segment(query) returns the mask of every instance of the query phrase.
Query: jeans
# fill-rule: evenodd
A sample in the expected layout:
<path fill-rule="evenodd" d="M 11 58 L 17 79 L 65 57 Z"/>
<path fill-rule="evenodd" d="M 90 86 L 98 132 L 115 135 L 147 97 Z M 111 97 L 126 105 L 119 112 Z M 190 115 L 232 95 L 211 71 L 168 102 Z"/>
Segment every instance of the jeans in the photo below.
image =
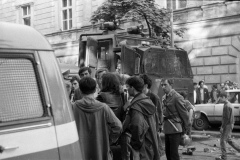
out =
<path fill-rule="evenodd" d="M 178 148 L 180 144 L 182 133 L 176 133 L 174 134 L 166 134 L 165 137 L 165 149 L 167 160 L 180 160 L 179 154 L 178 152 Z"/>
<path fill-rule="evenodd" d="M 235 143 L 232 139 L 231 137 L 232 131 L 232 127 L 231 125 L 227 125 L 224 129 L 223 127 L 223 132 L 221 133 L 220 142 L 221 150 L 222 154 L 222 158 L 226 160 L 227 158 L 226 143 L 226 142 L 236 150 L 239 152 L 240 152 L 240 146 Z"/>

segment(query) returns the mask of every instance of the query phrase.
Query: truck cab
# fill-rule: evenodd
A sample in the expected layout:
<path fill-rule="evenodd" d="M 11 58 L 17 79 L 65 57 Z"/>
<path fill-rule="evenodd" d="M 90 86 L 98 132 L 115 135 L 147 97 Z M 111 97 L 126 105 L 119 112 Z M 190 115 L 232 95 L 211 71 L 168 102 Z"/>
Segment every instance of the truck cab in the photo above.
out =
<path fill-rule="evenodd" d="M 77 160 L 81 159 L 81 151 L 79 146 L 77 130 L 71 107 L 60 69 L 53 50 L 47 40 L 39 32 L 28 26 L 9 23 L 4 22 L 0 22 L 0 77 L 1 81 L 0 86 L 1 90 L 0 95 L 0 155 L 0 159 L 20 159 L 24 160 L 29 159 L 33 160 L 46 159 L 57 160 L 62 159 Z"/>

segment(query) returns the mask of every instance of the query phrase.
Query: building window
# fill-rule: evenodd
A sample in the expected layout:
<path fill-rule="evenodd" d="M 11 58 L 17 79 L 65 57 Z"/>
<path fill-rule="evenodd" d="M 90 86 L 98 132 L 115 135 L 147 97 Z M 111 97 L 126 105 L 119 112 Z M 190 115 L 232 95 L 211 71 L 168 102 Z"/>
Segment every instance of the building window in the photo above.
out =
<path fill-rule="evenodd" d="M 26 25 L 31 26 L 31 6 L 29 5 L 25 6 L 23 6 L 22 9 L 23 12 L 22 13 L 23 17 L 22 15 L 23 19 L 23 23 Z"/>
<path fill-rule="evenodd" d="M 62 18 L 63 26 L 63 30 L 67 30 L 72 29 L 72 10 L 73 12 L 72 5 L 72 0 L 62 0 Z"/>

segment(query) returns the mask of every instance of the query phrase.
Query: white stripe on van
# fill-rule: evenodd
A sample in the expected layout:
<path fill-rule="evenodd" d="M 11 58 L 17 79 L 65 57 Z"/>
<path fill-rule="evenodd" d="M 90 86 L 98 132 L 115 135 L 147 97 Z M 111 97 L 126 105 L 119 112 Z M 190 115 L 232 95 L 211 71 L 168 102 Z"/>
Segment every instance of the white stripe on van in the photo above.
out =
<path fill-rule="evenodd" d="M 11 149 L 3 151 L 4 152 L 0 154 L 0 159 L 2 159 L 19 156 L 32 153 L 39 152 L 56 148 L 59 146 L 60 147 L 71 144 L 77 141 L 78 141 L 78 136 L 76 128 L 75 121 L 72 121 L 72 122 L 56 126 L 57 136 L 56 138 L 55 130 L 54 126 L 29 130 L 18 132 L 3 134 L 0 135 L 0 145 L 3 147 L 9 148 L 13 147 L 17 149 Z"/>
<path fill-rule="evenodd" d="M 63 146 L 74 143 L 75 142 L 79 140 L 78 135 L 78 134 L 75 121 L 72 121 L 72 122 L 60 125 L 57 125 L 56 128 L 57 134 L 58 144 L 60 147 Z"/>

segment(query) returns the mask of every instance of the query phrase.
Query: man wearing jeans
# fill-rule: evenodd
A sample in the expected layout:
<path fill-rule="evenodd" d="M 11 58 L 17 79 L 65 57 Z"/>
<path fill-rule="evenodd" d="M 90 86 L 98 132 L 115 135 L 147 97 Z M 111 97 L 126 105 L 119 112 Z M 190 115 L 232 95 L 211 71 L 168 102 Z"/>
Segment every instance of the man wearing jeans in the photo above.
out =
<path fill-rule="evenodd" d="M 228 97 L 226 92 L 222 91 L 219 96 L 223 103 L 224 103 L 222 119 L 222 124 L 220 130 L 221 135 L 220 139 L 220 143 L 222 155 L 219 157 L 215 159 L 218 160 L 225 160 L 227 159 L 226 146 L 226 141 L 230 145 L 236 150 L 239 152 L 240 152 L 240 146 L 238 145 L 233 141 L 232 142 L 231 135 L 234 124 L 234 117 L 233 108 L 232 104 L 228 101 L 227 97 Z"/>

